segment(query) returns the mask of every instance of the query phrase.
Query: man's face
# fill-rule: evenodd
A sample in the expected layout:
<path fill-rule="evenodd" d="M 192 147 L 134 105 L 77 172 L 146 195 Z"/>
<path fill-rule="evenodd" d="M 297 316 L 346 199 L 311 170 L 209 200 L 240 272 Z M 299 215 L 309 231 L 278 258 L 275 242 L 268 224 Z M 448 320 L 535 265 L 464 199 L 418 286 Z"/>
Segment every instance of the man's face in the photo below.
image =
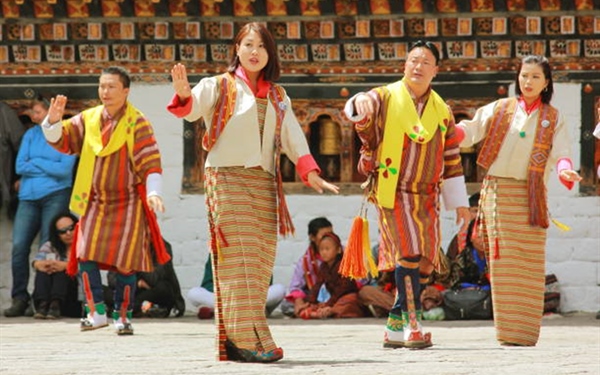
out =
<path fill-rule="evenodd" d="M 34 104 L 31 110 L 30 115 L 31 119 L 34 124 L 41 124 L 48 112 L 48 111 L 43 105 L 39 104 L 35 103 L 37 104 Z"/>
<path fill-rule="evenodd" d="M 438 69 L 434 55 L 428 48 L 418 47 L 409 52 L 404 71 L 405 77 L 409 85 L 424 86 L 429 86 L 434 77 L 437 75 Z"/>
<path fill-rule="evenodd" d="M 123 84 L 120 79 L 120 76 L 115 74 L 102 74 L 100 77 L 98 92 L 102 103 L 107 107 L 111 107 L 117 109 L 121 107 L 126 103 L 129 90 L 129 88 L 124 88 Z"/>

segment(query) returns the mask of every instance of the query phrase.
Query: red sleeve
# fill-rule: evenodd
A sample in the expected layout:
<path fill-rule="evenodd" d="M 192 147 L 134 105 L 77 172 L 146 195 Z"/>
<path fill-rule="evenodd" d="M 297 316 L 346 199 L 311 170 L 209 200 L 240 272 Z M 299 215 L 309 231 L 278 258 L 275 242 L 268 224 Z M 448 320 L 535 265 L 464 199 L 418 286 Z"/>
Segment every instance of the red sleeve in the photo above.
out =
<path fill-rule="evenodd" d="M 298 160 L 296 164 L 296 170 L 302 181 L 305 185 L 309 186 L 307 178 L 308 174 L 312 171 L 316 171 L 319 175 L 321 173 L 321 169 L 319 167 L 311 154 L 302 155 Z"/>
<path fill-rule="evenodd" d="M 192 101 L 190 97 L 182 101 L 177 94 L 174 94 L 170 102 L 167 106 L 167 110 L 172 113 L 179 118 L 183 118 L 191 112 L 192 106 Z"/>

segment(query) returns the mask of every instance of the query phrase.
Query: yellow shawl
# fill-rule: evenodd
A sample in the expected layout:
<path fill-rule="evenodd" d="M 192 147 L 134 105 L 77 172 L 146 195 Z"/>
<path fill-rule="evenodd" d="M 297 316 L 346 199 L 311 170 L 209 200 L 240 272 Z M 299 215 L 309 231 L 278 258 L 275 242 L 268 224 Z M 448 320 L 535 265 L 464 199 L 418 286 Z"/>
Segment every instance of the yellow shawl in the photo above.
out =
<path fill-rule="evenodd" d="M 103 105 L 98 106 L 87 110 L 82 113 L 85 130 L 85 134 L 75 181 L 70 203 L 70 209 L 78 215 L 84 215 L 89 201 L 90 194 L 96 157 L 104 157 L 120 150 L 126 142 L 131 160 L 133 161 L 134 128 L 137 119 L 140 115 L 136 109 L 128 101 L 126 111 L 117 124 L 113 132 L 107 145 L 103 146 L 101 131 L 102 115 L 104 109 Z"/>
<path fill-rule="evenodd" d="M 404 136 L 407 135 L 413 142 L 426 143 L 430 141 L 438 128 L 444 134 L 447 130 L 444 119 L 449 121 L 450 117 L 447 105 L 437 93 L 432 89 L 421 119 L 403 80 L 387 85 L 390 95 L 384 127 L 384 133 L 379 152 L 378 184 L 376 196 L 378 204 L 382 207 L 393 209 L 394 205 L 404 142 Z"/>

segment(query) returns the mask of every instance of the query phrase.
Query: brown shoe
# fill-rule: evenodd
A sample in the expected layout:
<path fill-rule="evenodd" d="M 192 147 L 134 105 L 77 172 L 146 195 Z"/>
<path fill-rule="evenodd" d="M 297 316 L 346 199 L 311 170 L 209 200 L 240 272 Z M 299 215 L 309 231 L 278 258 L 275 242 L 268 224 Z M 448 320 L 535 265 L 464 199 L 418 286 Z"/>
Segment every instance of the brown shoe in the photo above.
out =
<path fill-rule="evenodd" d="M 61 317 L 60 302 L 59 300 L 53 300 L 50 305 L 46 318 L 47 319 L 58 319 Z"/>
<path fill-rule="evenodd" d="M 46 301 L 40 301 L 33 316 L 34 319 L 46 319 L 48 314 L 48 302 Z"/>

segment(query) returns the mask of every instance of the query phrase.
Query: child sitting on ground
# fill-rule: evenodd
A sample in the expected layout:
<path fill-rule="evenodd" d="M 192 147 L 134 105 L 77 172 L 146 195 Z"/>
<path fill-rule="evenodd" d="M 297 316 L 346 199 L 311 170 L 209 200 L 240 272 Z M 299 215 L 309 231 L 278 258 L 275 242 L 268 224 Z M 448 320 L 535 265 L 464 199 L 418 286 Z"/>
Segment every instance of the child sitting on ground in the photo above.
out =
<path fill-rule="evenodd" d="M 340 239 L 334 232 L 324 234 L 318 244 L 318 248 L 322 261 L 318 274 L 317 282 L 311 289 L 309 294 L 299 312 L 299 316 L 305 319 L 344 318 L 350 318 L 363 317 L 364 314 L 358 301 L 358 288 L 355 282 L 349 278 L 341 276 L 338 272 L 342 257 L 342 247 Z"/>

